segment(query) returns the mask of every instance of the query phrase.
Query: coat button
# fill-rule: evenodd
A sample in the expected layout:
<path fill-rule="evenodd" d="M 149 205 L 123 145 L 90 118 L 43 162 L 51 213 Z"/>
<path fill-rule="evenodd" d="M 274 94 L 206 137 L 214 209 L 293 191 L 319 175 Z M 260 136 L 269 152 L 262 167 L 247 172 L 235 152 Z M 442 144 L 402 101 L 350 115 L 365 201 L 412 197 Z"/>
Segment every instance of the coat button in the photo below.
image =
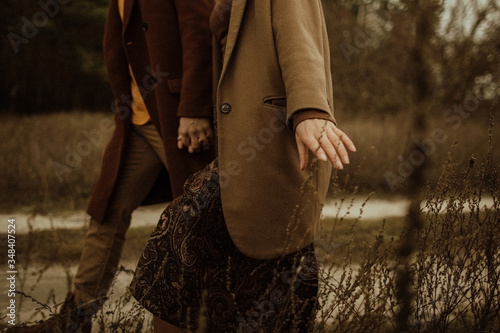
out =
<path fill-rule="evenodd" d="M 230 112 L 231 110 L 231 105 L 227 103 L 223 103 L 225 104 L 222 104 L 220 108 L 221 112 L 226 114 Z"/>
<path fill-rule="evenodd" d="M 142 29 L 143 31 L 147 31 L 148 29 L 148 25 L 145 21 L 143 24 L 142 22 Z"/>

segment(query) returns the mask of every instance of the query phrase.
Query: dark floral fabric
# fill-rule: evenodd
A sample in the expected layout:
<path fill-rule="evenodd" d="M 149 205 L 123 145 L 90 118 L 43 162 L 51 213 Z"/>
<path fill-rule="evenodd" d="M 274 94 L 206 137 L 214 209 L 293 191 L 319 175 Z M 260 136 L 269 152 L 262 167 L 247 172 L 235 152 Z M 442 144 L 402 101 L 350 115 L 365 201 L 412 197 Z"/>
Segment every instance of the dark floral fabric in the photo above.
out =
<path fill-rule="evenodd" d="M 307 332 L 311 330 L 317 308 L 318 272 L 315 254 L 312 245 L 298 252 L 272 260 L 262 260 L 250 258 L 244 255 L 235 247 L 225 226 L 220 197 L 217 159 L 203 170 L 194 175 L 185 183 L 185 194 L 167 205 L 139 261 L 130 289 L 135 298 L 150 312 L 173 325 L 203 332 Z"/>

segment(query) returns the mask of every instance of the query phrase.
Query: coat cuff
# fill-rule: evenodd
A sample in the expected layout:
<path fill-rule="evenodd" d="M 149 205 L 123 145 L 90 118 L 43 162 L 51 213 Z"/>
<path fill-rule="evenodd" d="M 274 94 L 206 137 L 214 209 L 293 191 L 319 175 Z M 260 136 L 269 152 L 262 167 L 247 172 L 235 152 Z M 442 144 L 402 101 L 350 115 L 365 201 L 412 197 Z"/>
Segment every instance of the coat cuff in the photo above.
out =
<path fill-rule="evenodd" d="M 334 122 L 332 118 L 329 113 L 323 111 L 317 110 L 301 110 L 296 113 L 293 117 L 292 124 L 293 128 L 293 132 L 295 132 L 297 125 L 301 122 L 307 119 L 323 119 Z"/>

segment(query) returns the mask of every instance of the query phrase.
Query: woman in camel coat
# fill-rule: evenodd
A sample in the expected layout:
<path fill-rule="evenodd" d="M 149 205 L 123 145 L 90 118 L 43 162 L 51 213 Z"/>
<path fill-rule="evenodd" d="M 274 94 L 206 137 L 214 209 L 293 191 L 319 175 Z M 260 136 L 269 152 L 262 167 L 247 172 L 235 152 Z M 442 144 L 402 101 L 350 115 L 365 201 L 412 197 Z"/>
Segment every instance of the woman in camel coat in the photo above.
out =
<path fill-rule="evenodd" d="M 349 162 L 346 149 L 355 151 L 353 143 L 335 124 L 333 116 L 333 103 L 328 40 L 320 0 L 218 0 L 211 16 L 211 27 L 215 37 L 215 106 L 218 140 L 218 159 L 187 181 L 184 194 L 166 208 L 141 258 L 131 289 L 134 296 L 151 312 L 169 323 L 162 328 L 163 332 L 199 330 L 205 332 L 306 332 L 312 330 L 317 303 L 317 266 L 312 243 L 329 183 L 332 162 L 339 169 Z"/>

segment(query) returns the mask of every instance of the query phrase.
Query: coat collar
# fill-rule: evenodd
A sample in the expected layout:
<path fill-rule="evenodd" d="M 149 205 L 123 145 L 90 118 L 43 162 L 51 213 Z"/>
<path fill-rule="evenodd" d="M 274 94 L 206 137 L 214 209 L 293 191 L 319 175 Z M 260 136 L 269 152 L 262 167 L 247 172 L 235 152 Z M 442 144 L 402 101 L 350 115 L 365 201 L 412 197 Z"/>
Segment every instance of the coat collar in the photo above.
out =
<path fill-rule="evenodd" d="M 233 0 L 232 4 L 231 15 L 228 33 L 228 38 L 226 42 L 225 52 L 224 57 L 222 69 L 221 78 L 224 74 L 228 63 L 232 55 L 237 39 L 240 29 L 244 12 L 246 6 L 247 0 Z"/>

